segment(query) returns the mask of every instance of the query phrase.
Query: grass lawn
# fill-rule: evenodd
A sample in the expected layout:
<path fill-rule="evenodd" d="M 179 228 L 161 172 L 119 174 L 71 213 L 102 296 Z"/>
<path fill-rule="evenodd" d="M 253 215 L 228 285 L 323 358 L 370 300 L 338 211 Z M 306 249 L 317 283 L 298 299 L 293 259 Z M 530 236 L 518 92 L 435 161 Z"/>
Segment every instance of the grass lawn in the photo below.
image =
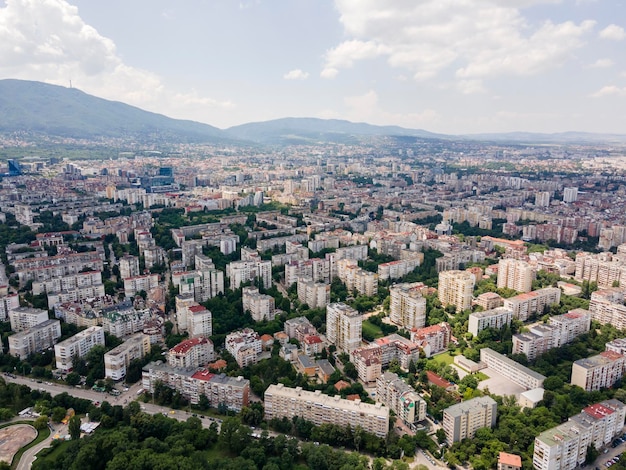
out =
<path fill-rule="evenodd" d="M 488 379 L 489 377 L 485 374 L 481 372 L 477 372 L 477 373 L 473 375 L 480 381 L 482 381 Z"/>
<path fill-rule="evenodd" d="M 383 337 L 384 335 L 380 327 L 369 322 L 369 320 L 362 321 L 362 326 L 363 336 L 371 337 L 376 338 Z"/>
<path fill-rule="evenodd" d="M 454 356 L 449 353 L 451 352 L 444 352 L 444 353 L 433 356 L 432 359 L 438 362 L 441 362 L 447 365 L 449 365 L 453 364 L 453 362 Z"/>
<path fill-rule="evenodd" d="M 53 444 L 53 447 L 42 450 L 37 456 L 37 460 L 41 460 L 48 461 L 52 464 L 59 456 L 65 452 L 71 441 L 59 441 L 59 444 Z M 14 465 L 16 465 L 18 461 L 14 459 Z M 14 466 L 12 468 L 16 468 Z"/>

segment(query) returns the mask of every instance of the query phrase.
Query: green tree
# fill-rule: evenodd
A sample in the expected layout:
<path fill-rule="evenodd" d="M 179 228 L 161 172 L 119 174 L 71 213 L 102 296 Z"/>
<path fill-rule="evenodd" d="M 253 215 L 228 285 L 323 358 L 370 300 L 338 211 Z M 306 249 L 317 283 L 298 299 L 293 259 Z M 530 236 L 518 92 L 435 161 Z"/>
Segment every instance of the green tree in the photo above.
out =
<path fill-rule="evenodd" d="M 68 428 L 68 432 L 72 440 L 76 440 L 80 438 L 81 431 L 80 428 L 81 424 L 81 420 L 79 416 L 75 415 L 69 420 Z"/>

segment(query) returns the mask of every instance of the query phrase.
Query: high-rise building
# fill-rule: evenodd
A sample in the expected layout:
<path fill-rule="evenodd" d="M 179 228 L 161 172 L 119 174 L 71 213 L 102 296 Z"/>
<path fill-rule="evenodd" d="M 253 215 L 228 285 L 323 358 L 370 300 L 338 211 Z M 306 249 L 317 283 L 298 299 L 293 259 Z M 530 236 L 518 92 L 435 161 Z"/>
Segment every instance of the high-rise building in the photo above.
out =
<path fill-rule="evenodd" d="M 546 308 L 552 305 L 560 303 L 561 289 L 556 287 L 550 287 L 524 293 L 505 299 L 502 305 L 513 312 L 513 318 L 523 321 L 525 321 L 535 315 L 543 315 Z"/>
<path fill-rule="evenodd" d="M 249 311 L 254 321 L 259 322 L 265 320 L 270 321 L 274 319 L 276 310 L 275 307 L 275 300 L 272 296 L 260 293 L 258 288 L 249 286 L 242 288 L 242 303 L 244 312 Z"/>
<path fill-rule="evenodd" d="M 550 199 L 551 195 L 550 192 L 544 191 L 542 192 L 537 192 L 535 195 L 535 206 L 542 207 L 548 207 L 550 204 Z"/>
<path fill-rule="evenodd" d="M 376 380 L 376 401 L 382 403 L 393 411 L 410 429 L 415 430 L 418 422 L 424 420 L 426 416 L 426 402 L 415 390 L 394 373 L 390 372 L 385 372 Z"/>
<path fill-rule="evenodd" d="M 497 415 L 497 403 L 490 396 L 484 396 L 471 399 L 467 401 L 451 406 L 444 410 L 443 415 L 443 421 L 442 425 L 446 435 L 446 439 L 449 444 L 455 443 L 467 438 L 472 438 L 478 429 L 486 427 L 492 428 L 495 426 Z"/>
<path fill-rule="evenodd" d="M 116 381 L 123 379 L 126 375 L 128 366 L 132 360 L 141 359 L 151 351 L 150 337 L 141 333 L 138 333 L 126 339 L 121 345 L 119 345 L 111 350 L 104 355 L 105 371 L 105 377 L 110 378 Z"/>
<path fill-rule="evenodd" d="M 475 275 L 467 271 L 452 270 L 439 273 L 438 294 L 438 298 L 444 306 L 452 305 L 456 306 L 457 311 L 463 311 L 471 308 L 474 285 L 476 280 Z"/>
<path fill-rule="evenodd" d="M 315 282 L 309 277 L 305 277 L 303 278 L 298 278 L 297 285 L 298 298 L 301 303 L 306 304 L 312 309 L 317 308 L 323 308 L 327 306 L 330 300 L 330 285 L 325 283 Z"/>
<path fill-rule="evenodd" d="M 513 316 L 513 312 L 505 307 L 498 307 L 494 309 L 485 311 L 471 313 L 469 317 L 468 332 L 474 334 L 472 335 L 477 336 L 479 332 L 487 328 L 492 328 L 499 329 L 511 323 Z"/>
<path fill-rule="evenodd" d="M 426 299 L 421 295 L 425 287 L 423 283 L 403 283 L 394 285 L 390 287 L 390 320 L 401 327 L 407 329 L 420 328 L 424 327 L 426 320 Z"/>
<path fill-rule="evenodd" d="M 578 188 L 576 187 L 565 187 L 563 191 L 563 200 L 565 203 L 569 203 L 576 202 L 578 198 Z"/>
<path fill-rule="evenodd" d="M 327 314 L 326 331 L 328 341 L 336 346 L 338 351 L 349 353 L 356 349 L 360 346 L 362 338 L 362 315 L 357 311 L 351 307 L 343 303 L 332 303 L 327 306 Z"/>
<path fill-rule="evenodd" d="M 9 311 L 9 317 L 12 331 L 17 332 L 21 332 L 29 329 L 48 320 L 48 312 L 45 310 L 29 307 L 18 307 Z"/>
<path fill-rule="evenodd" d="M 9 354 L 16 356 L 23 360 L 30 355 L 43 350 L 47 348 L 52 347 L 61 335 L 60 321 L 55 319 L 49 319 L 30 328 L 10 336 L 9 337 Z"/>
<path fill-rule="evenodd" d="M 593 446 L 597 450 L 610 443 L 617 435 L 621 434 L 626 415 L 626 406 L 618 400 L 612 399 L 586 407 L 580 414 L 570 417 L 568 421 L 545 431 L 535 438 L 533 457 L 533 467 L 538 470 L 572 470 L 584 464 L 586 459 L 589 446 Z"/>
<path fill-rule="evenodd" d="M 187 368 L 194 368 L 203 367 L 214 360 L 215 357 L 213 344 L 211 340 L 207 338 L 195 338 L 185 340 L 175 346 L 169 350 L 167 358 L 169 364 L 174 367 Z"/>
<path fill-rule="evenodd" d="M 626 361 L 626 357 L 613 351 L 605 351 L 597 355 L 575 361 L 572 366 L 571 385 L 577 385 L 587 391 L 597 391 L 604 388 L 609 388 L 622 378 Z"/>
<path fill-rule="evenodd" d="M 519 292 L 530 292 L 532 289 L 532 283 L 536 276 L 536 269 L 528 263 L 524 261 L 515 259 L 501 259 L 498 265 L 497 288 L 507 288 L 515 290 Z"/>
<path fill-rule="evenodd" d="M 99 345 L 104 346 L 105 342 L 104 331 L 102 327 L 98 326 L 92 326 L 63 341 L 60 342 L 55 345 L 55 357 L 57 369 L 67 372 L 73 368 L 73 357 L 84 357 L 94 346 Z"/>

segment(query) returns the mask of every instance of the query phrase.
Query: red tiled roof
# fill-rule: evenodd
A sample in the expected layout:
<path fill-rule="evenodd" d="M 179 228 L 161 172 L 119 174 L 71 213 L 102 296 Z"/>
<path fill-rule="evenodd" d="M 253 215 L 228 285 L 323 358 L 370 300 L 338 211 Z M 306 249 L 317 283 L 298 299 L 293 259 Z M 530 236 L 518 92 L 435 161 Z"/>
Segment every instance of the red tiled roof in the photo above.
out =
<path fill-rule="evenodd" d="M 212 373 L 205 369 L 206 370 L 202 370 L 198 371 L 191 376 L 192 378 L 205 381 L 210 381 L 215 374 Z"/>
<path fill-rule="evenodd" d="M 445 389 L 451 386 L 452 384 L 435 373 L 431 371 L 426 371 L 427 377 L 429 382 L 433 384 L 441 387 Z"/>

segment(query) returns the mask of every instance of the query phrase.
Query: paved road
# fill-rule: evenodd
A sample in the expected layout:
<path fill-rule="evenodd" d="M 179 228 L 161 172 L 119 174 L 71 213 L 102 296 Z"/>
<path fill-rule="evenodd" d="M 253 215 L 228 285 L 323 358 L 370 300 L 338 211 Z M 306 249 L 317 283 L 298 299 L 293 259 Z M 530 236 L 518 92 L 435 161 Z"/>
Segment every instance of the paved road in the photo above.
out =
<path fill-rule="evenodd" d="M 17 466 L 16 465 L 16 470 L 29 470 L 32 466 L 32 464 L 36 458 L 36 455 L 43 449 L 51 446 L 52 441 L 55 434 L 66 435 L 68 431 L 67 430 L 67 425 L 59 425 L 55 430 L 55 432 L 51 432 L 49 437 L 38 444 L 32 447 L 23 453 Z"/>

